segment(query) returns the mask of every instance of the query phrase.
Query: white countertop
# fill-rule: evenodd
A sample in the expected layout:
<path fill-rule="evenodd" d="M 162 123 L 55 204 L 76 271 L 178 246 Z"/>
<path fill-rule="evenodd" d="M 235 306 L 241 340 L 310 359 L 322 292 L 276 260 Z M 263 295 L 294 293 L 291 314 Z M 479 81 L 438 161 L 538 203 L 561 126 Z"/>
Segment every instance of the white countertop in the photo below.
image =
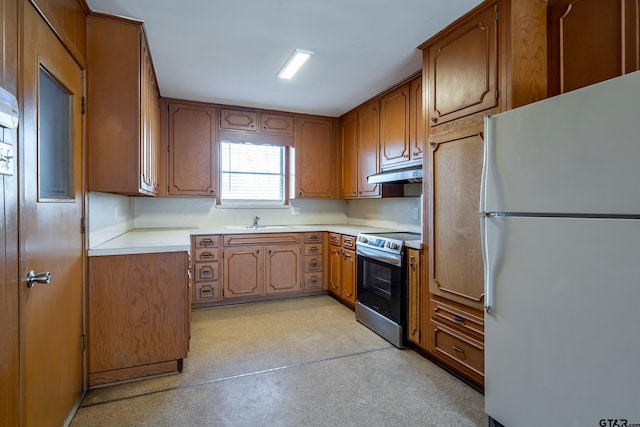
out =
<path fill-rule="evenodd" d="M 249 234 L 295 232 L 312 232 L 323 231 L 354 235 L 364 232 L 372 233 L 379 232 L 396 232 L 402 230 L 344 224 L 332 225 L 323 224 L 315 225 L 276 226 L 254 229 L 241 226 L 235 227 L 216 227 L 204 229 L 134 229 L 88 250 L 88 256 L 100 256 L 183 251 L 190 250 L 190 235 L 221 234 Z M 407 246 L 417 249 L 422 249 L 422 241 L 417 241 L 406 242 Z"/>

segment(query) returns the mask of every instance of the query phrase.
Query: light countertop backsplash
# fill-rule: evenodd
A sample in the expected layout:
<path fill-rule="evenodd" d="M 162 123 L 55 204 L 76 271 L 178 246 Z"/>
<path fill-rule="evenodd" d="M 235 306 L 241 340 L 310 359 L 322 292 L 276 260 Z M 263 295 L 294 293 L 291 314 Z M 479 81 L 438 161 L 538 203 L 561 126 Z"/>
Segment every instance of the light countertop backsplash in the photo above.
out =
<path fill-rule="evenodd" d="M 88 196 L 88 211 L 89 247 L 92 248 L 134 229 L 202 229 L 227 226 L 252 224 L 255 216 L 260 217 L 260 225 L 285 225 L 348 224 L 404 230 L 417 233 L 422 233 L 420 197 L 411 197 L 384 199 L 340 200 L 292 200 L 289 207 L 266 208 L 262 207 L 216 207 L 214 199 L 204 198 L 163 198 L 131 197 L 101 193 L 90 192 Z M 294 216 L 292 207 L 298 208 L 299 214 Z"/>

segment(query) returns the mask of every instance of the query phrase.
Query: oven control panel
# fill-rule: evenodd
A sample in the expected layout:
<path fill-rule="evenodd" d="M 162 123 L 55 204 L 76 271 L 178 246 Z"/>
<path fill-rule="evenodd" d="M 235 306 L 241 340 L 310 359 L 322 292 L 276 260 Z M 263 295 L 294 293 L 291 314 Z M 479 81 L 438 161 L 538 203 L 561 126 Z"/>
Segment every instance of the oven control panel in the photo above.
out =
<path fill-rule="evenodd" d="M 382 236 L 360 234 L 357 238 L 357 245 L 391 253 L 399 254 L 403 252 L 402 251 L 404 244 L 403 240 Z"/>

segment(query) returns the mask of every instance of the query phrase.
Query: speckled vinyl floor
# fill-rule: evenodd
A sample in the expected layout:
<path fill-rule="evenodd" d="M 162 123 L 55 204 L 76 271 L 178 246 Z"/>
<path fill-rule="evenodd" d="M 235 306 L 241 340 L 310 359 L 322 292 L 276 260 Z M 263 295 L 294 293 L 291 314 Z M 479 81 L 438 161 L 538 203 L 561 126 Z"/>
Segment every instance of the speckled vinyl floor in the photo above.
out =
<path fill-rule="evenodd" d="M 410 349 L 399 350 L 356 321 L 354 313 L 330 297 L 321 296 L 193 311 L 191 349 L 180 374 L 88 391 L 71 424 L 72 427 L 95 426 L 447 426 L 487 426 L 482 395 Z"/>

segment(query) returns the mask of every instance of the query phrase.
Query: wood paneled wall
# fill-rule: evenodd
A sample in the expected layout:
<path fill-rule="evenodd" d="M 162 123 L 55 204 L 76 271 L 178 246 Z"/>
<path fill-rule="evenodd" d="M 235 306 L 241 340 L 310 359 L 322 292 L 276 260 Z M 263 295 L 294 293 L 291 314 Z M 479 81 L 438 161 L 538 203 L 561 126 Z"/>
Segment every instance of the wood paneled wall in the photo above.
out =
<path fill-rule="evenodd" d="M 18 289 L 18 215 L 18 191 L 18 176 L 0 175 L 0 266 L 0 426 L 14 426 L 19 424 L 19 359 Z M 19 0 L 0 0 L 0 86 L 17 96 L 18 80 L 18 4 Z M 17 131 L 0 127 L 0 140 L 13 146 L 17 154 Z M 14 165 L 18 163 L 14 160 Z"/>
<path fill-rule="evenodd" d="M 89 8 L 84 0 L 30 0 L 45 18 L 54 31 L 74 57 L 79 64 L 84 68 L 86 55 L 86 17 L 89 12 Z"/>

